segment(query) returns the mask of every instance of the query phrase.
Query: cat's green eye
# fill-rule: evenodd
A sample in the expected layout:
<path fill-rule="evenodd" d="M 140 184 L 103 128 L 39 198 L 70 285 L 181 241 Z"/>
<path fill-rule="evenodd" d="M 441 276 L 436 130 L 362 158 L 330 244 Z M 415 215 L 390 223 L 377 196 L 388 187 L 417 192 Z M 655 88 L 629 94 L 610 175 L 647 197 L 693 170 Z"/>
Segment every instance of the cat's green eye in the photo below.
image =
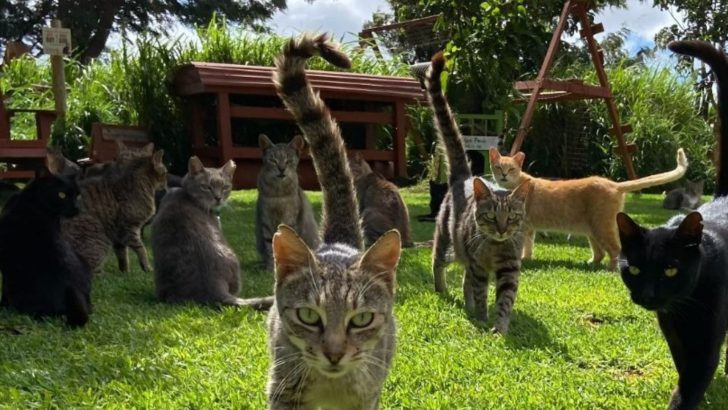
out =
<path fill-rule="evenodd" d="M 66 194 L 63 192 L 58 192 L 58 196 L 60 199 L 64 199 L 66 198 Z"/>
<path fill-rule="evenodd" d="M 299 320 L 305 324 L 310 325 L 315 325 L 319 323 L 321 319 L 320 315 L 314 310 L 310 308 L 304 308 L 300 308 L 296 309 L 297 316 Z"/>
<path fill-rule="evenodd" d="M 355 315 L 350 319 L 350 324 L 354 327 L 359 328 L 363 328 L 369 326 L 372 322 L 374 318 L 374 313 L 370 312 L 363 312 Z"/>
<path fill-rule="evenodd" d="M 490 220 L 493 220 L 495 217 L 495 213 L 493 212 L 486 212 L 485 215 L 486 218 Z"/>
<path fill-rule="evenodd" d="M 629 272 L 633 275 L 637 275 L 640 274 L 640 270 L 637 266 L 631 265 L 628 268 Z"/>
<path fill-rule="evenodd" d="M 667 277 L 673 277 L 677 275 L 678 269 L 674 267 L 670 267 L 665 269 L 664 272 Z"/>

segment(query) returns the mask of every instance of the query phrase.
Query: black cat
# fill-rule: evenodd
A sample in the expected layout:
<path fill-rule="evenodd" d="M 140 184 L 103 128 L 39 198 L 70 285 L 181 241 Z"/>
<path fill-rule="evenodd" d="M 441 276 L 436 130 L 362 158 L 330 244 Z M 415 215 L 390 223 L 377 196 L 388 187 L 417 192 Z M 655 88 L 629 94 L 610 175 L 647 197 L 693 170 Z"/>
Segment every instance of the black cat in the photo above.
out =
<path fill-rule="evenodd" d="M 8 200 L 0 214 L 0 272 L 2 276 L 2 293 L 0 299 L 0 306 L 8 307 L 36 317 L 64 315 L 69 326 L 82 326 L 87 323 L 90 311 L 91 274 L 88 268 L 80 261 L 67 242 L 62 239 L 60 230 L 61 218 L 75 216 L 79 211 L 76 203 L 79 192 L 74 180 L 52 175 L 48 169 L 42 168 L 36 172 L 35 178 L 20 192 Z"/>
<path fill-rule="evenodd" d="M 664 226 L 653 229 L 642 228 L 623 212 L 616 216 L 622 248 L 620 260 L 621 276 L 635 303 L 649 310 L 656 311 L 659 325 L 668 344 L 679 376 L 677 385 L 669 404 L 668 409 L 694 409 L 702 401 L 704 394 L 712 379 L 719 361 L 720 350 L 728 328 L 728 196 L 728 155 L 728 127 L 722 127 L 719 144 L 721 152 L 715 200 L 698 208 L 697 212 L 673 217 Z M 723 124 L 728 124 L 728 94 L 721 85 L 728 84 L 728 58 L 708 43 L 697 41 L 672 42 L 667 46 L 675 52 L 699 58 L 712 67 L 719 87 L 719 116 Z"/>

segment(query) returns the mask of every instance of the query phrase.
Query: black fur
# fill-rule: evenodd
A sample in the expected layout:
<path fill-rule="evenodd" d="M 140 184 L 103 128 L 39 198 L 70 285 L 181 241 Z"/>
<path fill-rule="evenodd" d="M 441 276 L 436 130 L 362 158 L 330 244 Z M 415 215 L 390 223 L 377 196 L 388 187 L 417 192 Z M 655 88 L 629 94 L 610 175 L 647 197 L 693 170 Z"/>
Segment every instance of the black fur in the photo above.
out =
<path fill-rule="evenodd" d="M 719 361 L 720 350 L 728 328 L 728 196 L 728 161 L 725 150 L 728 145 L 728 126 L 722 126 L 719 144 L 722 148 L 720 160 L 718 187 L 715 199 L 686 216 L 678 215 L 662 227 L 647 229 L 639 226 L 624 213 L 618 213 L 617 218 L 622 249 L 620 263 L 622 279 L 629 290 L 633 301 L 646 309 L 656 311 L 659 325 L 668 344 L 679 376 L 677 385 L 669 404 L 668 409 L 694 409 L 699 405 L 713 377 Z M 728 63 L 725 56 L 708 43 L 692 41 L 670 43 L 669 48 L 674 51 L 701 58 L 713 68 L 719 86 L 720 118 L 725 120 L 728 107 L 727 97 L 722 86 L 728 78 Z"/>
<path fill-rule="evenodd" d="M 79 213 L 76 202 L 79 192 L 74 180 L 52 175 L 44 168 L 37 172 L 35 179 L 8 201 L 0 214 L 0 271 L 2 275 L 2 293 L 0 305 L 37 317 L 64 315 L 69 326 L 82 326 L 87 323 L 90 311 L 91 274 L 60 234 L 61 218 L 74 216 Z"/>

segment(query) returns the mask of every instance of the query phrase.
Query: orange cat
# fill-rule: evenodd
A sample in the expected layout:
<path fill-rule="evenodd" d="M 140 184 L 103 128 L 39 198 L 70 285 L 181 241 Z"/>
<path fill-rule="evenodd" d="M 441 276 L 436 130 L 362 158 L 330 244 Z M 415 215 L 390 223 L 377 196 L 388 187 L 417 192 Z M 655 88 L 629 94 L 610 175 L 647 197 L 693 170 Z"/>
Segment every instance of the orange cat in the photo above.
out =
<path fill-rule="evenodd" d="M 680 148 L 677 152 L 677 167 L 671 171 L 646 177 L 631 181 L 617 182 L 601 177 L 591 177 L 569 180 L 550 180 L 534 177 L 522 171 L 525 154 L 520 152 L 512 157 L 500 155 L 496 149 L 490 148 L 491 171 L 497 184 L 511 190 L 527 180 L 533 185 L 527 200 L 527 213 L 526 238 L 523 250 L 523 258 L 530 258 L 532 254 L 536 230 L 558 231 L 588 236 L 593 256 L 590 262 L 598 265 L 607 253 L 609 257 L 609 269 L 615 270 L 620 249 L 620 244 L 615 219 L 618 212 L 622 211 L 624 203 L 624 193 L 634 191 L 675 181 L 685 174 L 688 164 L 684 151 Z"/>

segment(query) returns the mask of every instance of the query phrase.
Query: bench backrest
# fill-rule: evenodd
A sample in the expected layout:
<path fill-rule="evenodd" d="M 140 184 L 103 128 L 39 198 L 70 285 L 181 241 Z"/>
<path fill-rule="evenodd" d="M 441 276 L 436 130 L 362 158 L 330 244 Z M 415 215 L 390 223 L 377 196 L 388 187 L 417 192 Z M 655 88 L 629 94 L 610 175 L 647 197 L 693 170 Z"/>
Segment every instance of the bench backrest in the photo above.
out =
<path fill-rule="evenodd" d="M 106 162 L 114 160 L 118 153 L 118 148 L 117 141 L 121 141 L 126 145 L 132 147 L 142 147 L 150 142 L 148 132 L 145 128 L 136 126 L 127 126 L 98 123 L 92 123 L 90 155 L 93 162 Z"/>
<path fill-rule="evenodd" d="M 274 92 L 272 79 L 273 67 L 195 62 L 178 67 L 175 77 L 175 89 L 178 95 L 224 92 L 246 94 L 252 90 Z M 425 96 L 418 81 L 409 77 L 382 76 L 342 72 L 308 70 L 307 75 L 313 87 L 325 97 L 336 97 L 352 99 L 402 100 L 417 101 L 424 100 Z"/>

